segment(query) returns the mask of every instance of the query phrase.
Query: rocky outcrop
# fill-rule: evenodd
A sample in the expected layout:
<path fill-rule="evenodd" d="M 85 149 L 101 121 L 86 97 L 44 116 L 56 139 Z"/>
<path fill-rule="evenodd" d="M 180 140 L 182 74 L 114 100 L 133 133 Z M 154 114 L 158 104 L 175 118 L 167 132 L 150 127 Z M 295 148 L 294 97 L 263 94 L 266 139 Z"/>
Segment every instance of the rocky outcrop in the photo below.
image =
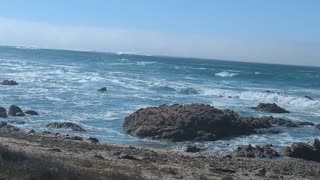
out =
<path fill-rule="evenodd" d="M 188 145 L 186 148 L 185 152 L 196 153 L 196 152 L 200 152 L 202 149 L 194 145 Z"/>
<path fill-rule="evenodd" d="M 4 81 L 0 84 L 2 85 L 17 85 L 19 84 L 15 81 L 11 80 L 3 80 Z"/>
<path fill-rule="evenodd" d="M 105 87 L 102 88 L 97 91 L 103 93 L 107 92 L 107 88 Z"/>
<path fill-rule="evenodd" d="M 20 129 L 8 124 L 6 123 L 8 122 L 0 121 L 0 129 L 6 131 L 19 131 Z"/>
<path fill-rule="evenodd" d="M 28 110 L 24 112 L 25 114 L 32 115 L 39 115 L 39 113 L 33 110 Z"/>
<path fill-rule="evenodd" d="M 310 125 L 313 123 L 307 122 L 294 122 L 279 118 L 273 118 L 272 116 L 259 118 L 249 117 L 241 117 L 235 112 L 228 110 L 220 110 L 212 106 L 201 104 L 190 104 L 188 105 L 164 105 L 157 107 L 144 108 L 137 111 L 126 117 L 123 127 L 129 134 L 134 135 L 159 139 L 166 139 L 174 141 L 184 141 L 188 140 L 205 141 L 213 141 L 228 136 L 247 135 L 257 133 L 261 133 L 261 129 L 271 128 L 274 125 L 286 127 L 298 127 L 302 125 Z"/>
<path fill-rule="evenodd" d="M 270 145 L 258 146 L 254 147 L 250 145 L 239 146 L 233 153 L 232 156 L 237 157 L 255 158 L 276 158 L 280 156 L 278 152 L 272 148 L 274 146 Z"/>
<path fill-rule="evenodd" d="M 8 117 L 7 114 L 6 109 L 2 107 L 0 107 L 0 118 L 7 118 Z"/>
<path fill-rule="evenodd" d="M 255 133 L 255 129 L 256 125 L 252 124 L 249 126 L 247 121 L 241 121 L 241 118 L 235 112 L 227 110 L 220 110 L 208 105 L 200 104 L 191 104 L 189 105 L 164 105 L 157 107 L 152 107 L 139 110 L 127 117 L 126 118 L 123 126 L 129 134 L 140 136 L 173 140 L 173 141 L 196 140 L 204 141 L 211 140 L 216 140 L 226 136 L 243 135 Z"/>
<path fill-rule="evenodd" d="M 318 139 L 314 139 L 308 143 L 298 142 L 300 143 L 293 143 L 290 147 L 286 147 L 283 151 L 283 153 L 285 156 L 309 160 L 320 162 L 320 142 Z"/>
<path fill-rule="evenodd" d="M 8 115 L 11 116 L 25 116 L 24 112 L 21 110 L 21 108 L 15 105 L 11 105 L 9 109 Z"/>
<path fill-rule="evenodd" d="M 51 123 L 48 123 L 46 126 L 46 127 L 51 128 L 59 128 L 70 129 L 74 131 L 85 131 L 85 129 L 84 129 L 80 126 L 74 123 L 68 122 L 55 122 Z"/>
<path fill-rule="evenodd" d="M 273 113 L 289 113 L 289 111 L 285 110 L 286 109 L 279 107 L 277 104 L 273 103 L 261 103 L 256 107 L 252 107 L 252 109 L 259 110 L 259 111 L 263 111 Z"/>
<path fill-rule="evenodd" d="M 96 144 L 100 142 L 99 141 L 98 139 L 93 137 L 89 137 L 88 140 L 92 143 Z"/>

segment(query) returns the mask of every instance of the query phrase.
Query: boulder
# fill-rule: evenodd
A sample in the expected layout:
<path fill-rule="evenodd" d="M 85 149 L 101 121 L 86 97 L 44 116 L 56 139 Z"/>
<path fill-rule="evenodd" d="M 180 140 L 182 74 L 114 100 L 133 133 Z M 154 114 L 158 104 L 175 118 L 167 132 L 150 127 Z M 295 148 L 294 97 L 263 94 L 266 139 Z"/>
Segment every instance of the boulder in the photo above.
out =
<path fill-rule="evenodd" d="M 318 149 L 319 147 L 319 140 L 317 139 L 315 139 L 310 142 L 309 143 L 309 144 L 301 142 L 297 143 L 294 143 L 289 147 L 284 148 L 283 153 L 285 156 L 309 160 L 320 162 L 320 150 Z"/>
<path fill-rule="evenodd" d="M 107 88 L 105 87 L 102 88 L 97 91 L 103 93 L 107 92 Z"/>
<path fill-rule="evenodd" d="M 209 105 L 199 104 L 177 105 L 164 105 L 157 107 L 153 107 L 143 108 L 126 117 L 123 126 L 126 131 L 130 134 L 133 135 L 158 139 L 166 139 L 174 141 L 187 141 L 191 140 L 202 141 L 212 141 L 226 137 L 231 136 L 246 135 L 264 132 L 259 130 L 270 128 L 276 125 L 286 127 L 299 127 L 300 125 L 294 122 L 279 118 L 273 118 L 272 116 L 259 118 L 249 117 L 241 117 L 235 112 L 228 110 L 221 110 Z"/>
<path fill-rule="evenodd" d="M 310 100 L 314 100 L 312 97 L 308 96 L 303 96 L 306 98 Z"/>
<path fill-rule="evenodd" d="M 278 106 L 277 104 L 273 103 L 261 103 L 256 107 L 252 107 L 252 109 L 268 112 L 273 113 L 289 113 L 289 111 L 285 110 L 285 109 Z"/>
<path fill-rule="evenodd" d="M 239 146 L 233 153 L 232 156 L 234 157 L 238 157 L 255 158 L 276 158 L 280 156 L 278 152 L 272 148 L 272 145 L 270 145 L 258 146 L 254 147 L 250 145 Z"/>
<path fill-rule="evenodd" d="M 15 105 L 11 105 L 9 109 L 8 115 L 11 116 L 25 116 L 24 112 L 21 110 L 21 108 Z"/>
<path fill-rule="evenodd" d="M 8 122 L 0 121 L 0 129 L 6 131 L 19 131 L 20 129 L 8 124 L 6 123 Z"/>
<path fill-rule="evenodd" d="M 194 153 L 202 151 L 201 150 L 201 149 L 194 145 L 189 145 L 187 146 L 185 151 L 187 152 Z"/>
<path fill-rule="evenodd" d="M 197 140 L 201 141 L 216 140 L 223 137 L 237 135 L 246 135 L 255 133 L 255 125 L 248 125 L 248 121 L 241 121 L 239 116 L 235 112 L 227 110 L 220 110 L 213 107 L 213 106 L 201 104 L 192 104 L 188 105 L 164 105 L 157 107 L 152 107 L 141 109 L 125 118 L 125 121 L 123 125 L 124 128 L 129 134 L 134 135 L 154 138 L 167 139 L 174 141 Z"/>
<path fill-rule="evenodd" d="M 59 128 L 70 129 L 74 131 L 85 131 L 85 129 L 84 129 L 80 126 L 74 123 L 68 122 L 55 122 L 51 123 L 48 123 L 46 126 L 46 127 L 51 128 Z"/>
<path fill-rule="evenodd" d="M 27 110 L 29 111 L 25 111 L 24 113 L 30 115 L 39 115 L 39 113 L 33 110 Z"/>
<path fill-rule="evenodd" d="M 0 107 L 0 118 L 7 118 L 8 117 L 7 114 L 6 109 L 2 107 Z"/>
<path fill-rule="evenodd" d="M 15 81 L 11 80 L 2 80 L 4 81 L 0 84 L 5 85 L 17 85 L 19 84 Z"/>
<path fill-rule="evenodd" d="M 320 150 L 320 143 L 319 139 L 316 138 L 308 142 L 309 145 L 313 147 L 313 149 L 318 150 Z"/>
<path fill-rule="evenodd" d="M 92 143 L 97 144 L 95 143 L 99 143 L 99 140 L 98 139 L 93 137 L 89 137 L 88 140 Z"/>

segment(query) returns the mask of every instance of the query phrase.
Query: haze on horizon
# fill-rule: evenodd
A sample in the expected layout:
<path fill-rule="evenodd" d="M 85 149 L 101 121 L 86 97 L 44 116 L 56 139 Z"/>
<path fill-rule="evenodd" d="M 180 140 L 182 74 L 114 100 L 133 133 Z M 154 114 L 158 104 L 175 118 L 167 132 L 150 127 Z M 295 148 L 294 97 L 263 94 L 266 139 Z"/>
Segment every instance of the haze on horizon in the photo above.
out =
<path fill-rule="evenodd" d="M 188 57 L 218 59 L 249 62 L 320 66 L 320 1 L 314 0 L 303 1 L 297 0 L 284 0 L 280 1 L 272 0 L 264 1 L 246 0 L 240 1 L 232 0 L 218 1 L 204 0 L 200 2 L 189 0 L 168 0 L 158 1 L 138 0 L 134 1 L 126 0 L 119 1 L 115 0 L 97 0 L 88 2 L 84 0 L 72 0 L 66 1 L 62 0 L 50 1 L 33 0 L 27 1 L 11 0 L 0 4 L 0 45 L 25 46 L 44 48 L 114 52 L 128 52 L 154 55 Z"/>

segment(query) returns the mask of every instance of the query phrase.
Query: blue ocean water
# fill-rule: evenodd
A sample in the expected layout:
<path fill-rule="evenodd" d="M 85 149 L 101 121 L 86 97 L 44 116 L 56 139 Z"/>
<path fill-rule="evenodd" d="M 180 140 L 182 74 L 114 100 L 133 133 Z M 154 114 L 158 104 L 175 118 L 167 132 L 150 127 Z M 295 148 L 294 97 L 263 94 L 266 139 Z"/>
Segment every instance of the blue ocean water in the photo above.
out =
<path fill-rule="evenodd" d="M 37 131 L 49 130 L 44 126 L 51 121 L 69 121 L 78 123 L 88 131 L 79 135 L 87 137 L 92 136 L 106 142 L 182 150 L 188 142 L 173 143 L 165 141 L 145 139 L 129 136 L 123 131 L 122 126 L 125 117 L 140 108 L 165 104 L 205 103 L 220 108 L 233 110 L 244 116 L 257 116 L 270 115 L 296 121 L 311 121 L 315 123 L 320 123 L 320 67 L 285 66 L 222 61 L 165 57 L 109 53 L 37 49 L 14 47 L 0 47 L 0 80 L 11 79 L 15 80 L 21 85 L 17 86 L 0 86 L 0 106 L 8 107 L 12 104 L 18 105 L 24 109 L 33 109 L 39 111 L 41 116 L 12 117 L 8 120 L 18 119 L 26 121 L 25 125 L 16 125 L 25 130 L 33 129 Z M 277 128 L 283 133 L 245 136 L 212 142 L 203 142 L 198 144 L 207 148 L 207 152 L 216 153 L 226 153 L 241 144 L 259 144 L 272 143 L 277 147 L 281 147 L 297 141 L 307 141 L 315 137 L 320 137 L 320 130 L 309 126 L 298 128 Z M 260 102 L 274 102 L 292 112 L 288 114 L 269 114 L 252 110 L 248 107 L 255 106 Z M 96 91 L 105 85 L 108 89 L 108 93 L 103 94 Z M 64 129 L 65 133 L 75 133 Z M 313 100 L 304 97 L 309 95 Z"/>

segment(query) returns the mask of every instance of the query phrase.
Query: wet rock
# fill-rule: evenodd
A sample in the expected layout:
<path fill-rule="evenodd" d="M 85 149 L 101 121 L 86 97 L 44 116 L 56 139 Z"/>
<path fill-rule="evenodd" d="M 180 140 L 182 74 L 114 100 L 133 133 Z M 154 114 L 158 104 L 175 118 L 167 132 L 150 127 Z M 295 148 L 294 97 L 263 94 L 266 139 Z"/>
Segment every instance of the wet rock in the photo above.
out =
<path fill-rule="evenodd" d="M 51 123 L 48 123 L 46 126 L 46 127 L 51 128 L 59 128 L 70 129 L 74 131 L 85 131 L 85 129 L 84 129 L 80 126 L 74 123 L 68 122 L 55 122 Z"/>
<path fill-rule="evenodd" d="M 314 100 L 312 97 L 308 96 L 303 96 L 306 98 L 310 100 Z"/>
<path fill-rule="evenodd" d="M 29 132 L 28 130 L 28 134 L 32 134 L 36 133 L 32 128 Z"/>
<path fill-rule="evenodd" d="M 15 105 L 11 105 L 9 109 L 8 115 L 11 116 L 25 116 L 25 115 L 21 109 L 21 108 Z"/>
<path fill-rule="evenodd" d="M 97 154 L 93 156 L 95 158 L 104 160 L 103 159 L 105 158 L 101 155 Z"/>
<path fill-rule="evenodd" d="M 29 111 L 25 111 L 24 113 L 30 115 L 39 115 L 39 113 L 33 110 L 27 110 Z"/>
<path fill-rule="evenodd" d="M 254 125 L 251 126 L 249 121 L 242 121 L 238 114 L 232 111 L 226 110 L 220 110 L 208 105 L 200 104 L 191 104 L 189 105 L 164 105 L 157 107 L 151 107 L 139 110 L 127 117 L 126 118 L 123 126 L 129 134 L 134 135 L 177 141 L 192 140 L 204 141 L 211 140 L 216 140 L 226 136 L 239 135 L 243 135 L 255 133 Z"/>
<path fill-rule="evenodd" d="M 107 88 L 105 87 L 102 88 L 97 91 L 103 93 L 107 92 Z"/>
<path fill-rule="evenodd" d="M 2 107 L 0 107 L 0 118 L 7 118 L 8 117 L 7 114 L 6 109 Z"/>
<path fill-rule="evenodd" d="M 223 180 L 233 180 L 233 176 L 227 175 L 225 176 L 224 176 L 220 179 Z"/>
<path fill-rule="evenodd" d="M 314 141 L 309 142 L 309 144 L 301 142 L 297 143 L 294 143 L 289 147 L 284 148 L 283 153 L 285 156 L 309 160 L 320 162 L 320 151 L 318 146 L 319 140 L 317 139 L 312 140 Z"/>
<path fill-rule="evenodd" d="M 311 122 L 294 122 L 299 126 L 315 126 L 315 124 Z"/>
<path fill-rule="evenodd" d="M 134 135 L 159 139 L 166 139 L 174 141 L 186 141 L 190 140 L 201 141 L 212 141 L 223 138 L 223 137 L 261 133 L 258 129 L 274 127 L 271 125 L 276 125 L 286 127 L 298 127 L 299 125 L 294 122 L 278 118 L 268 117 L 257 118 L 251 117 L 241 117 L 235 112 L 228 110 L 221 110 L 209 105 L 199 104 L 190 104 L 188 105 L 164 105 L 157 107 L 144 108 L 137 111 L 126 117 L 123 127 L 129 134 Z"/>
<path fill-rule="evenodd" d="M 256 107 L 252 107 L 252 109 L 268 112 L 273 113 L 289 113 L 289 111 L 285 110 L 285 109 L 278 106 L 277 104 L 273 103 L 261 103 Z"/>
<path fill-rule="evenodd" d="M 18 124 L 25 124 L 25 121 L 19 120 L 12 120 L 10 121 L 9 122 L 9 123 Z"/>
<path fill-rule="evenodd" d="M 233 153 L 232 156 L 237 157 L 255 158 L 276 158 L 280 156 L 278 152 L 272 148 L 272 145 L 270 145 L 258 146 L 254 147 L 250 145 L 239 146 Z"/>
<path fill-rule="evenodd" d="M 313 149 L 318 150 L 320 150 L 320 143 L 319 139 L 316 138 L 308 142 L 309 145 L 313 147 Z"/>
<path fill-rule="evenodd" d="M 201 149 L 194 145 L 189 145 L 187 146 L 185 151 L 187 152 L 194 153 L 202 151 L 201 150 Z"/>
<path fill-rule="evenodd" d="M 4 81 L 0 84 L 5 85 L 18 85 L 18 83 L 16 81 L 12 80 L 2 80 Z"/>
<path fill-rule="evenodd" d="M 93 137 L 89 137 L 88 140 L 92 143 L 96 143 L 94 144 L 99 143 L 99 140 L 98 139 Z"/>
<path fill-rule="evenodd" d="M 319 129 L 320 129 L 320 124 L 317 124 L 315 127 Z"/>
<path fill-rule="evenodd" d="M 0 129 L 6 131 L 16 131 L 14 132 L 20 131 L 20 129 L 14 126 L 7 124 L 7 122 L 1 121 L 0 122 Z"/>

